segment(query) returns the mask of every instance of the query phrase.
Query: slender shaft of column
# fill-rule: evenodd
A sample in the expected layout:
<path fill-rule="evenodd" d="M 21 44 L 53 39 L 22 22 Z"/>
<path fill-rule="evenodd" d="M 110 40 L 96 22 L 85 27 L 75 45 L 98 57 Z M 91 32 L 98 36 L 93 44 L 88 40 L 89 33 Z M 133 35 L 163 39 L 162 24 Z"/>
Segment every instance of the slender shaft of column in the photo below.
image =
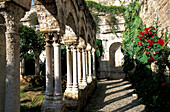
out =
<path fill-rule="evenodd" d="M 87 81 L 86 70 L 86 53 L 85 49 L 82 49 L 82 55 L 83 69 L 83 76 L 82 85 L 87 85 Z"/>
<path fill-rule="evenodd" d="M 86 50 L 85 52 L 86 56 L 85 54 L 86 58 L 86 76 L 88 77 L 89 70 L 88 69 L 88 52 Z"/>
<path fill-rule="evenodd" d="M 0 33 L 0 71 L 1 69 L 0 76 L 0 112 L 5 112 L 5 95 L 6 81 L 6 45 L 5 30 L 5 26 L 0 25 L 0 31 L 3 33 Z M 1 17 L 0 19 L 1 21 Z"/>
<path fill-rule="evenodd" d="M 78 73 L 77 68 L 77 47 L 75 44 L 73 47 L 73 87 L 72 91 L 74 92 L 78 92 L 78 76 L 77 71 Z"/>
<path fill-rule="evenodd" d="M 59 42 L 58 43 L 56 42 L 55 41 L 53 45 L 54 49 L 54 73 L 55 85 L 54 96 L 55 94 L 55 99 L 60 100 L 62 100 L 62 87 L 61 82 L 62 84 L 61 79 L 61 46 Z"/>
<path fill-rule="evenodd" d="M 92 51 L 93 61 L 93 77 L 96 78 L 96 72 L 95 59 L 95 50 Z"/>
<path fill-rule="evenodd" d="M 73 80 L 72 78 L 73 78 L 72 74 L 73 76 L 72 72 L 72 68 L 71 55 L 71 51 L 70 46 L 67 46 L 67 87 L 65 92 L 71 92 L 72 88 Z"/>
<path fill-rule="evenodd" d="M 77 51 L 78 53 L 78 83 L 81 84 L 82 82 L 82 62 L 81 49 L 79 47 Z"/>
<path fill-rule="evenodd" d="M 92 69 L 91 65 L 92 65 L 91 55 L 91 51 L 89 49 L 88 53 L 89 59 L 88 57 L 89 61 L 89 73 L 88 80 L 91 81 L 92 79 Z"/>
<path fill-rule="evenodd" d="M 53 94 L 53 83 L 52 68 L 52 61 L 51 48 L 52 44 L 51 46 L 51 41 L 47 33 L 46 35 L 46 44 L 45 48 L 46 52 L 46 88 L 45 93 L 46 97 L 45 97 L 47 100 L 52 98 Z"/>

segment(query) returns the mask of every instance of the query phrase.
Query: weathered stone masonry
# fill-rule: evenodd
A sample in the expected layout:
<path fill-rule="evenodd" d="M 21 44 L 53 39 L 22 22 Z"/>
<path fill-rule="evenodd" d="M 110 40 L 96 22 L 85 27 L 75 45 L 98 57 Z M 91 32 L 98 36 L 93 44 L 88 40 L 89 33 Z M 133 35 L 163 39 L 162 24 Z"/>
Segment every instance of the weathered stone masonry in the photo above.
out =
<path fill-rule="evenodd" d="M 147 27 L 153 24 L 153 22 L 157 22 L 159 26 L 160 24 L 161 26 L 159 28 L 159 36 L 162 33 L 166 33 L 164 32 L 168 31 L 168 37 L 170 40 L 170 25 L 169 27 L 170 23 L 170 1 L 168 0 L 144 0 L 144 4 L 142 5 L 140 13 L 140 17 L 142 18 L 143 22 L 143 23 L 147 25 Z"/>

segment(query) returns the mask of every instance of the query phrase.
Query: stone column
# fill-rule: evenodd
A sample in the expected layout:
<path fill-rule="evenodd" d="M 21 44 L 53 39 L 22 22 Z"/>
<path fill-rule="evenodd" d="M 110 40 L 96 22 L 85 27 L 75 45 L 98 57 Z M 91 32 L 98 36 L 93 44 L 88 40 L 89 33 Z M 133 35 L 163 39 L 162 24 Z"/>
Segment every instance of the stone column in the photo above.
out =
<path fill-rule="evenodd" d="M 62 87 L 61 82 L 62 84 L 61 79 L 61 47 L 59 39 L 60 39 L 59 36 L 59 34 L 58 36 L 55 32 L 54 35 L 54 45 L 53 43 L 54 51 L 54 81 L 55 79 L 54 84 L 55 84 L 54 89 L 54 99 L 57 100 L 62 100 Z"/>
<path fill-rule="evenodd" d="M 47 101 L 50 100 L 54 99 L 53 98 L 53 82 L 52 67 L 52 57 L 51 53 L 52 39 L 51 41 L 52 38 L 48 36 L 50 35 L 46 34 L 45 33 L 46 43 L 45 49 L 46 51 L 46 85 L 45 96 L 46 94 L 45 98 Z"/>
<path fill-rule="evenodd" d="M 6 12 L 3 13 L 5 13 L 6 27 L 6 58 L 7 62 L 6 67 L 6 95 L 5 108 L 5 112 L 19 112 L 20 110 L 20 38 L 18 33 L 19 25 L 20 18 L 23 17 L 25 13 L 23 9 L 20 7 L 12 3 L 7 3 L 4 5 L 7 5 Z"/>
<path fill-rule="evenodd" d="M 86 58 L 86 77 L 88 77 L 89 70 L 88 69 L 88 54 L 87 49 L 85 52 L 86 56 L 85 54 Z"/>
<path fill-rule="evenodd" d="M 25 58 L 23 56 L 23 58 L 20 62 L 20 72 L 21 76 L 25 75 Z"/>
<path fill-rule="evenodd" d="M 0 112 L 5 112 L 5 96 L 6 80 L 6 45 L 5 30 L 5 22 L 4 18 L 0 15 L 0 32 L 1 30 L 0 37 L 0 71 L 1 69 L 0 76 Z"/>
<path fill-rule="evenodd" d="M 39 76 L 40 74 L 40 66 L 39 59 L 40 61 L 39 56 L 39 52 L 37 51 L 35 51 L 35 76 Z"/>
<path fill-rule="evenodd" d="M 88 50 L 88 53 L 89 65 L 88 77 L 88 81 L 91 82 L 92 80 L 92 68 L 91 70 L 92 66 L 91 68 L 92 63 L 91 56 L 91 50 L 92 49 Z"/>
<path fill-rule="evenodd" d="M 96 79 L 96 72 L 95 59 L 95 49 L 92 50 L 93 63 L 93 78 Z"/>
<path fill-rule="evenodd" d="M 86 63 L 87 65 L 86 60 L 86 51 L 84 47 L 82 50 L 82 56 L 83 70 L 83 76 L 82 85 L 86 85 L 85 86 L 87 85 L 87 81 L 86 70 Z"/>
<path fill-rule="evenodd" d="M 65 91 L 66 92 L 71 92 L 72 90 L 73 81 L 72 77 L 73 79 L 72 68 L 71 55 L 71 50 L 70 45 L 67 45 L 67 49 L 66 47 L 67 51 L 67 87 Z"/>
<path fill-rule="evenodd" d="M 77 45 L 73 45 L 73 86 L 72 91 L 77 93 L 78 91 L 78 76 L 77 71 L 78 73 L 77 68 Z"/>
<path fill-rule="evenodd" d="M 78 58 L 77 56 L 78 60 L 78 80 L 79 86 L 82 82 L 82 62 L 81 49 L 79 48 L 78 47 L 77 52 Z"/>

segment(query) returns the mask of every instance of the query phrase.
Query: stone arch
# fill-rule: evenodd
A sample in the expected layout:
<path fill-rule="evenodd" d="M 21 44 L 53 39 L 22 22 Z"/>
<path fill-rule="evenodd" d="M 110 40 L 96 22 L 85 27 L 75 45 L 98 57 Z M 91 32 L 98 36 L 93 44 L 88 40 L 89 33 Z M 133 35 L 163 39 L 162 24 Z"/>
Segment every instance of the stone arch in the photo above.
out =
<path fill-rule="evenodd" d="M 79 18 L 80 18 L 79 21 L 79 26 L 84 26 L 86 28 L 84 28 L 87 32 L 86 22 L 87 24 L 86 19 L 86 17 L 84 13 L 85 12 L 80 11 Z"/>
<path fill-rule="evenodd" d="M 66 25 L 69 25 L 73 30 L 76 34 L 80 33 L 78 31 L 78 20 L 79 22 L 78 17 L 76 10 L 76 9 L 73 2 L 71 1 L 67 2 L 66 3 L 66 10 L 67 8 L 66 17 Z"/>
<path fill-rule="evenodd" d="M 86 42 L 91 46 L 91 38 L 90 34 L 88 34 Z"/>
<path fill-rule="evenodd" d="M 120 67 L 121 65 L 121 63 L 123 55 L 121 51 L 121 43 L 120 42 L 116 42 L 112 44 L 109 49 L 109 63 L 110 67 Z"/>
<path fill-rule="evenodd" d="M 74 23 L 76 23 L 72 14 L 73 13 L 69 13 L 69 15 L 67 17 L 66 21 L 66 25 L 70 26 L 73 30 L 76 34 L 77 32 L 76 24 Z"/>
<path fill-rule="evenodd" d="M 86 44 L 86 33 L 84 29 L 84 27 L 80 27 L 79 35 L 85 42 Z"/>
<path fill-rule="evenodd" d="M 87 27 L 87 31 L 86 32 L 87 34 L 86 37 L 87 35 L 86 40 L 90 45 L 92 43 L 90 42 L 92 37 L 91 30 L 91 29 L 88 25 Z"/>
<path fill-rule="evenodd" d="M 1 14 L 0 17 L 0 32 L 1 30 L 0 37 L 0 71 L 1 69 L 0 78 L 0 97 L 1 95 L 0 100 L 0 111 L 3 111 L 1 112 L 5 111 L 5 94 L 6 78 L 6 46 L 5 31 L 5 20 L 3 16 Z"/>

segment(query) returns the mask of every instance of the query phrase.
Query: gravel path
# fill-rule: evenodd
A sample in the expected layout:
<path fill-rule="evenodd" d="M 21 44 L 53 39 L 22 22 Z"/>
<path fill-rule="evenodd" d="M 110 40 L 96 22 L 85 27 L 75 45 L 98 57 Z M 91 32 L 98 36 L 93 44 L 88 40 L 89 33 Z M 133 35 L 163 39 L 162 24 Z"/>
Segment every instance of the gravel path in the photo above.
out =
<path fill-rule="evenodd" d="M 87 103 L 87 104 L 83 110 L 81 111 L 84 112 L 144 112 L 144 110 L 145 106 L 139 103 L 139 102 L 136 97 L 136 96 L 133 95 L 133 88 L 132 90 L 131 85 L 128 81 L 118 80 L 109 80 L 103 79 L 99 81 L 98 82 L 98 87 L 91 98 Z"/>

